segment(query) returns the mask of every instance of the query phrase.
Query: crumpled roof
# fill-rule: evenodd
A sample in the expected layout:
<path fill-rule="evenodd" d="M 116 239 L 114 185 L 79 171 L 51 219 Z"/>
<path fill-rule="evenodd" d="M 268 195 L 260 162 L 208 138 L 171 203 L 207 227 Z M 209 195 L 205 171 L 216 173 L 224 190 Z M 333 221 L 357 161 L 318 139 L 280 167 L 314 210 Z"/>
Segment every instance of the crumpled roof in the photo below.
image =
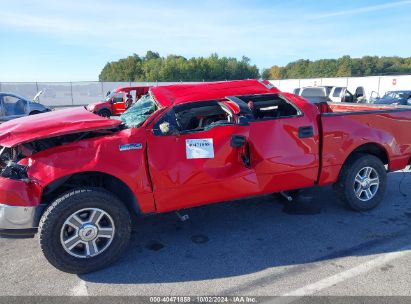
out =
<path fill-rule="evenodd" d="M 151 87 L 151 91 L 157 101 L 163 106 L 170 106 L 174 104 L 179 104 L 187 102 L 191 102 L 209 100 L 218 99 L 230 96 L 255 94 L 276 93 L 280 91 L 266 81 L 260 81 L 253 79 L 249 80 L 225 81 L 187 84 L 181 84 L 166 86 Z"/>

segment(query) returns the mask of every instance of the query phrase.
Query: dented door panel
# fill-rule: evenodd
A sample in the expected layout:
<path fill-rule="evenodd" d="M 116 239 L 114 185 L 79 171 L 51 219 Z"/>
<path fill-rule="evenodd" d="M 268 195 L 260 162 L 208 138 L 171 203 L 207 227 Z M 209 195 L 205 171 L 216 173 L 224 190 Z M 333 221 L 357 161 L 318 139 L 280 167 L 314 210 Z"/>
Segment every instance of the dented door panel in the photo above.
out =
<path fill-rule="evenodd" d="M 318 174 L 319 158 L 319 140 L 318 127 L 316 121 L 304 116 L 275 119 L 270 120 L 250 122 L 250 143 L 251 163 L 256 173 L 261 190 L 261 192 L 273 192 L 310 186 L 313 186 Z M 313 132 L 313 136 L 308 136 L 304 138 L 300 138 L 299 130 L 302 128 L 312 128 Z"/>
<path fill-rule="evenodd" d="M 152 132 L 148 131 L 148 149 L 150 173 L 152 179 L 157 210 L 164 211 L 189 207 L 212 202 L 227 200 L 254 194 L 260 192 L 254 170 L 246 167 L 241 157 L 242 149 L 230 147 L 231 136 L 238 135 L 249 137 L 249 127 L 233 125 L 216 127 L 206 131 L 196 132 L 174 136 L 155 136 Z M 190 154 L 189 144 L 199 142 L 205 139 L 212 143 L 212 153 L 197 157 Z"/>

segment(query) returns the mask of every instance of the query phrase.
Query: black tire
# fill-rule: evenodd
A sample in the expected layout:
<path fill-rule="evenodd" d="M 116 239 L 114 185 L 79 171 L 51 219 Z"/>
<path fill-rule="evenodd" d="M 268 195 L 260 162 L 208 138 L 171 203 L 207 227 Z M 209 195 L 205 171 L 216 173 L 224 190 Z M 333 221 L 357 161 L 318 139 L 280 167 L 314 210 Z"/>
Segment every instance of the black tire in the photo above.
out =
<path fill-rule="evenodd" d="M 111 111 L 107 109 L 102 109 L 100 110 L 96 113 L 100 116 L 110 118 L 111 116 Z"/>
<path fill-rule="evenodd" d="M 47 208 L 40 221 L 39 228 L 39 242 L 44 255 L 51 264 L 58 269 L 65 272 L 77 274 L 89 273 L 105 267 L 109 265 L 118 259 L 126 248 L 130 239 L 131 227 L 130 213 L 124 204 L 115 196 L 104 190 L 89 188 L 82 188 L 73 190 L 63 195 L 57 199 Z M 63 226 L 67 227 L 66 220 L 75 213 L 86 208 L 96 208 L 103 211 L 110 216 L 114 224 L 113 234 L 110 242 L 105 249 L 100 254 L 90 257 L 76 257 L 69 253 L 63 246 L 63 242 L 61 238 Z"/>
<path fill-rule="evenodd" d="M 339 199 L 344 202 L 346 206 L 356 211 L 367 211 L 375 208 L 382 202 L 386 190 L 387 178 L 387 174 L 384 165 L 380 159 L 370 154 L 357 153 L 348 159 L 341 170 L 338 181 L 334 186 L 334 191 Z M 371 177 L 363 180 L 364 186 L 356 180 L 357 175 L 363 174 L 368 170 L 365 168 L 372 168 Z M 370 180 L 374 180 L 378 185 L 370 186 Z M 355 193 L 357 188 L 359 195 Z M 378 182 L 374 179 L 378 177 Z M 374 193 L 372 196 L 368 193 Z"/>
<path fill-rule="evenodd" d="M 34 115 L 39 114 L 42 112 L 38 111 L 35 110 L 35 111 L 30 112 L 29 115 Z"/>

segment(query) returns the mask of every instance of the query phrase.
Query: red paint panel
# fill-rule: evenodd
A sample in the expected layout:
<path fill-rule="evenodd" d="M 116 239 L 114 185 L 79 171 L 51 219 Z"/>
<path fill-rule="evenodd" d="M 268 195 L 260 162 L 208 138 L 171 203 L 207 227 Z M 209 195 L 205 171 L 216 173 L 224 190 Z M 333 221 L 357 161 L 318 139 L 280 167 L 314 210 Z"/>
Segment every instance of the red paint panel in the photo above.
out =
<path fill-rule="evenodd" d="M 111 100 L 110 102 L 112 115 L 116 116 L 120 115 L 126 111 L 126 104 L 124 98 L 125 100 L 125 96 L 123 96 L 123 101 L 121 102 L 111 103 Z"/>
<path fill-rule="evenodd" d="M 284 118 L 262 121 L 250 122 L 250 141 L 251 161 L 254 169 L 259 180 L 259 186 L 262 192 L 267 193 L 292 189 L 313 186 L 318 176 L 319 156 L 319 138 L 317 122 L 308 116 L 301 116 L 290 118 Z M 299 138 L 298 133 L 298 128 L 312 126 L 314 133 L 314 137 L 304 138 Z"/>
<path fill-rule="evenodd" d="M 277 88 L 269 86 L 257 80 L 241 80 L 235 81 L 212 82 L 206 83 L 186 84 L 152 87 L 151 91 L 157 101 L 163 106 L 167 107 L 176 104 L 180 104 L 188 102 L 211 100 L 223 98 L 229 96 L 254 94 L 275 93 L 280 91 Z"/>
<path fill-rule="evenodd" d="M 0 177 L 0 204 L 6 204 L 12 206 L 36 206 L 40 204 L 41 194 L 42 190 L 40 186 L 34 183 L 27 183 L 22 181 L 18 181 Z"/>
<path fill-rule="evenodd" d="M 235 149 L 230 146 L 231 135 L 242 135 L 248 137 L 248 127 L 234 126 L 219 126 L 206 131 L 176 136 L 154 136 L 151 132 L 147 133 L 150 172 L 154 188 L 154 195 L 158 212 L 183 208 L 218 201 L 222 201 L 256 193 L 259 191 L 254 170 L 250 168 L 246 168 L 242 162 L 240 156 L 241 149 Z M 214 158 L 186 159 L 186 141 L 190 139 L 213 139 Z"/>
<path fill-rule="evenodd" d="M 330 171 L 335 171 L 339 172 L 340 168 L 352 151 L 362 145 L 370 143 L 376 144 L 385 150 L 388 156 L 389 162 L 389 170 L 394 171 L 404 168 L 409 162 L 411 158 L 411 134 L 409 131 L 411 128 L 411 111 L 403 111 L 399 112 L 388 112 L 379 114 L 373 113 L 368 114 L 336 115 L 325 115 L 321 116 L 323 132 L 323 169 L 320 180 L 320 184 L 335 182 L 338 175 Z"/>
<path fill-rule="evenodd" d="M 108 174 L 117 178 L 124 182 L 132 191 L 137 199 L 140 209 L 145 213 L 155 211 L 151 185 L 147 172 L 148 172 L 146 162 L 146 151 L 145 130 L 141 128 L 139 129 L 130 129 L 122 131 L 111 136 L 104 136 L 96 138 L 84 140 L 49 149 L 38 153 L 34 155 L 29 159 L 25 159 L 25 163 L 30 163 L 30 167 L 28 171 L 29 178 L 37 180 L 41 186 L 43 188 L 54 181 L 65 176 L 83 172 L 100 172 Z M 120 145 L 138 143 L 142 145 L 142 149 L 134 150 L 120 151 Z"/>

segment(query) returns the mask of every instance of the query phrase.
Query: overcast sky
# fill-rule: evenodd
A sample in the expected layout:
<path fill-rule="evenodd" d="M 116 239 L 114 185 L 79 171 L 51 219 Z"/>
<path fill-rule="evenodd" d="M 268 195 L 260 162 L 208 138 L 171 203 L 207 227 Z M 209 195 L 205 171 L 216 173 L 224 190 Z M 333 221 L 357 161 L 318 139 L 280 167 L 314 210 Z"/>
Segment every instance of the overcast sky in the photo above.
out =
<path fill-rule="evenodd" d="M 363 0 L 328 1 L 276 0 L 253 1 L 249 0 L 154 1 L 122 0 L 40 0 L 36 1 L 20 0 L 0 0 L 0 81 L 65 81 L 96 80 L 106 62 L 120 59 L 134 53 L 144 55 L 147 50 L 158 51 L 161 55 L 176 54 L 188 57 L 207 56 L 216 51 L 220 55 L 238 57 L 247 56 L 260 68 L 269 67 L 274 64 L 283 65 L 298 59 L 336 58 L 346 54 L 356 58 L 365 55 L 392 56 L 411 56 L 411 1 Z"/>

